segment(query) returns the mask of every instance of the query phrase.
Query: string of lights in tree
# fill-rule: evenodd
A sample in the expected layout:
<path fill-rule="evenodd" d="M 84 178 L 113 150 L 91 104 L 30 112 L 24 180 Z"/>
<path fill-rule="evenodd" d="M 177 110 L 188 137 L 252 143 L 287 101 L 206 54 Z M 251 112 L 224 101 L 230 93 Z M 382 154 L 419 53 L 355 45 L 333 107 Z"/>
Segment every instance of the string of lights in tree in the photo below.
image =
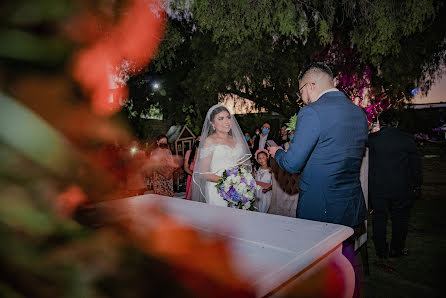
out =
<path fill-rule="evenodd" d="M 342 90 L 353 102 L 359 106 L 362 106 L 363 104 L 364 99 L 363 98 L 360 94 L 360 90 L 356 88 L 350 88 L 346 86 L 338 86 L 338 89 Z"/>
<path fill-rule="evenodd" d="M 388 109 L 391 105 L 390 101 L 388 97 L 382 97 L 374 104 L 372 104 L 365 108 L 367 119 L 369 123 L 372 123 L 378 114 L 386 109 Z M 338 86 L 338 89 L 342 90 L 352 102 L 363 108 L 364 98 L 360 95 L 362 90 L 355 88 L 351 88 L 344 86 Z"/>
<path fill-rule="evenodd" d="M 368 122 L 372 123 L 378 114 L 391 106 L 390 100 L 387 96 L 383 96 L 375 97 L 375 103 L 365 107 L 367 103 L 364 97 L 365 90 L 371 91 L 371 83 L 370 69 L 366 67 L 366 70 L 360 75 L 354 73 L 350 75 L 345 73 L 339 76 L 339 83 L 337 87 L 339 89 L 345 93 L 347 97 L 349 97 L 351 101 L 365 110 Z"/>
<path fill-rule="evenodd" d="M 391 104 L 389 98 L 383 98 L 375 104 L 370 105 L 370 106 L 365 109 L 366 111 L 367 119 L 369 123 L 373 122 L 373 120 L 378 114 L 386 109 L 390 108 Z"/>
<path fill-rule="evenodd" d="M 332 67 L 332 69 L 336 69 L 336 76 L 338 80 L 337 88 L 345 93 L 348 98 L 354 103 L 363 109 L 366 113 L 368 122 L 372 123 L 378 114 L 382 111 L 390 107 L 390 101 L 386 94 L 383 95 L 380 90 L 375 90 L 372 86 L 372 76 L 373 68 L 366 64 L 362 63 L 354 49 L 346 43 L 335 43 L 328 48 L 326 52 L 322 52 L 319 60 L 323 61 Z"/>

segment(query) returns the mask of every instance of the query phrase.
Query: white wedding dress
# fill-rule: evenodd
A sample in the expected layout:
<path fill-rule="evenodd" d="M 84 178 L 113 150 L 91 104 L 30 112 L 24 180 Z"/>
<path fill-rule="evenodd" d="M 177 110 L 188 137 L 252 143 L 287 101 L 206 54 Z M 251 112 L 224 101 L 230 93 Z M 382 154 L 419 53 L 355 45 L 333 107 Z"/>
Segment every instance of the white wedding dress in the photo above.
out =
<path fill-rule="evenodd" d="M 239 126 L 235 116 L 231 115 L 228 109 L 220 103 L 211 107 L 208 111 L 205 118 L 201 134 L 201 139 L 194 168 L 193 177 L 192 200 L 199 202 L 206 203 L 214 205 L 227 207 L 228 203 L 220 195 L 216 187 L 216 183 L 208 180 L 215 180 L 215 175 L 221 177 L 224 171 L 239 166 L 244 167 L 247 171 L 251 172 L 251 162 L 250 164 L 251 153 L 246 141 L 244 135 Z M 228 122 L 229 118 L 232 121 Z"/>
<path fill-rule="evenodd" d="M 238 165 L 240 161 L 244 156 L 242 148 L 238 146 L 234 148 L 228 145 L 222 144 L 215 144 L 208 147 L 203 148 L 203 156 L 207 156 L 212 153 L 212 157 L 209 172 L 216 173 L 216 175 L 221 176 L 224 170 L 229 169 Z M 216 187 L 216 183 L 214 182 L 207 181 L 205 185 L 205 192 L 206 200 L 208 204 L 227 207 L 227 202 L 220 195 Z"/>

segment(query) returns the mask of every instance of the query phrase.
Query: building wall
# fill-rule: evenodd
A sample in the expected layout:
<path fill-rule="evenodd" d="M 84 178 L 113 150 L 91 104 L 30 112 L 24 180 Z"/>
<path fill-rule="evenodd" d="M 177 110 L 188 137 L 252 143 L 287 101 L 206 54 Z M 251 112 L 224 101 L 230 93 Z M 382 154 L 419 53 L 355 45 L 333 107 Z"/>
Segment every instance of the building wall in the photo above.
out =
<path fill-rule="evenodd" d="M 401 112 L 400 118 L 400 122 L 399 126 L 402 130 L 413 133 L 430 133 L 432 130 L 432 128 L 438 127 L 440 123 L 440 120 L 446 121 L 446 108 L 441 107 L 437 108 L 413 109 L 409 108 Z"/>

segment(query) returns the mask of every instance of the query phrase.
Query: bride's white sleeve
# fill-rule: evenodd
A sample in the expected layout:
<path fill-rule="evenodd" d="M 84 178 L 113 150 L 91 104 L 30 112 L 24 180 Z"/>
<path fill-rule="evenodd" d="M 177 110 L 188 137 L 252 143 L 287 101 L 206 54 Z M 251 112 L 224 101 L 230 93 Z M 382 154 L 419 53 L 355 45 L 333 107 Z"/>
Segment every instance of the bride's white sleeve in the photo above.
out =
<path fill-rule="evenodd" d="M 202 148 L 199 153 L 198 172 L 199 173 L 201 177 L 206 179 L 208 174 L 215 174 L 210 172 L 211 171 L 211 167 L 210 167 L 213 155 L 213 146 L 208 146 Z"/>
<path fill-rule="evenodd" d="M 213 150 L 212 146 L 202 147 L 204 148 L 199 148 L 197 159 L 192 177 L 194 182 L 192 188 L 192 200 L 202 202 L 207 202 L 208 200 L 206 193 L 207 183 L 210 179 L 213 173 L 210 173 L 211 169 L 211 163 L 213 155 Z"/>

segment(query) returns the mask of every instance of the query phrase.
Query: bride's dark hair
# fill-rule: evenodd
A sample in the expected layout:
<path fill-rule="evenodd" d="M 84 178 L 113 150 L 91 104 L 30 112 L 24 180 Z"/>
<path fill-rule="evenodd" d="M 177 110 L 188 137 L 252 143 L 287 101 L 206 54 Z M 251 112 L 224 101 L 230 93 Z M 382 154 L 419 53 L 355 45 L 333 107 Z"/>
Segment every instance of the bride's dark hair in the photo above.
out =
<path fill-rule="evenodd" d="M 210 122 L 213 122 L 216 115 L 220 113 L 221 112 L 226 111 L 230 116 L 231 114 L 228 109 L 224 106 L 218 106 L 212 111 L 209 117 Z M 208 135 L 209 136 L 215 133 L 215 130 L 214 130 L 212 125 L 210 125 Z M 232 136 L 232 127 L 228 134 L 231 136 Z"/>

